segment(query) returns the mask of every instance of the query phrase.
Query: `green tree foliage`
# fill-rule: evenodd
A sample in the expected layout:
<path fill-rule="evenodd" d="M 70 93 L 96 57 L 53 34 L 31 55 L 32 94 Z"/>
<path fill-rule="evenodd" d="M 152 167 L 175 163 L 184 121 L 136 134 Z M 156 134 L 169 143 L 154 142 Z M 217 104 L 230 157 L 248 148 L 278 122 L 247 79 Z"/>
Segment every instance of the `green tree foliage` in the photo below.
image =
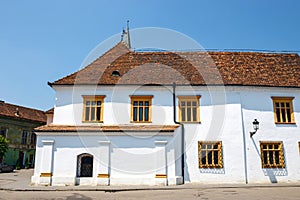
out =
<path fill-rule="evenodd" d="M 1 135 L 0 136 L 0 161 L 1 159 L 5 154 L 8 150 L 8 140 L 4 137 Z"/>

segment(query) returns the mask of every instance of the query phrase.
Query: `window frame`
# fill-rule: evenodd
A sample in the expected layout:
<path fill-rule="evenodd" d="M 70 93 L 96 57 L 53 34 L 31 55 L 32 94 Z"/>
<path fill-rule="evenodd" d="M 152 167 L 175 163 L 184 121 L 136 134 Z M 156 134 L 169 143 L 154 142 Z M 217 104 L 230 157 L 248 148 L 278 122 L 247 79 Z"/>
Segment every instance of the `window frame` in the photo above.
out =
<path fill-rule="evenodd" d="M 263 168 L 285 168 L 285 161 L 283 147 L 283 142 L 281 141 L 260 141 L 260 148 L 261 166 Z M 275 153 L 274 153 L 275 151 L 279 151 L 278 156 L 279 164 L 270 164 L 270 160 L 269 162 L 270 156 L 269 158 L 270 154 L 269 152 L 268 155 L 267 160 L 268 158 L 268 162 L 266 165 L 265 162 L 263 152 L 266 152 L 264 151 L 270 152 L 272 151 L 273 158 L 272 158 L 274 162 L 276 162 Z M 273 148 L 271 149 L 269 149 L 269 145 L 273 145 Z M 266 145 L 267 147 L 267 149 L 265 149 L 264 150 L 263 145 Z M 276 149 L 275 150 L 274 145 L 278 145 L 278 148 Z"/>
<path fill-rule="evenodd" d="M 222 141 L 198 141 L 198 166 L 199 168 L 212 169 L 218 169 L 223 168 L 223 150 Z M 216 164 L 212 162 L 212 164 L 207 164 L 208 160 L 206 159 L 206 163 L 204 164 L 200 161 L 202 161 L 202 145 L 218 145 L 217 151 L 218 157 L 218 163 Z M 205 149 L 206 154 L 206 158 L 208 155 L 207 152 L 211 152 L 208 150 L 212 150 L 215 151 L 215 149 L 207 149 L 207 146 Z M 214 160 L 214 154 L 212 154 L 212 160 Z"/>
<path fill-rule="evenodd" d="M 76 177 L 79 178 L 92 178 L 94 173 L 93 174 L 94 170 L 94 156 L 88 153 L 82 153 L 84 154 L 77 155 L 77 162 Z M 86 171 L 85 172 L 85 173 L 83 172 L 84 168 L 83 166 L 86 165 L 90 165 L 90 169 L 88 170 L 90 173 L 91 174 L 87 173 L 87 175 L 85 175 Z M 91 159 L 91 163 L 90 164 L 88 163 L 84 163 L 83 160 L 84 158 L 88 158 Z"/>
<path fill-rule="evenodd" d="M 36 145 L 36 135 L 34 131 L 31 131 L 30 137 L 29 140 L 31 141 L 27 142 L 31 145 Z"/>
<path fill-rule="evenodd" d="M 177 96 L 178 100 L 178 121 L 181 123 L 200 123 L 200 101 L 201 95 L 195 95 L 191 96 L 192 95 L 188 96 Z M 181 104 L 184 100 L 185 102 L 190 101 L 196 101 L 197 105 L 196 112 L 196 120 L 194 121 L 182 121 L 182 108 Z M 193 117 L 192 110 L 191 112 L 191 120 Z M 187 108 L 186 111 L 186 119 L 188 118 L 187 115 Z M 192 105 L 191 107 L 193 107 Z"/>
<path fill-rule="evenodd" d="M 130 95 L 130 122 L 133 123 L 152 123 L 152 103 L 153 95 Z M 143 116 L 143 120 L 141 122 L 139 119 L 139 112 L 137 112 L 137 121 L 134 121 L 134 101 L 149 101 L 148 109 L 149 107 L 148 114 L 148 121 L 145 121 Z M 140 107 L 138 104 L 138 108 Z M 144 113 L 144 108 L 143 111 Z M 143 107 L 145 107 L 144 105 Z"/>
<path fill-rule="evenodd" d="M 272 96 L 273 106 L 274 118 L 275 124 L 295 124 L 294 112 L 293 105 L 293 101 L 294 97 L 278 97 Z M 276 111 L 276 103 L 289 103 L 290 105 L 290 116 L 291 122 L 283 122 L 282 119 L 282 114 L 280 110 L 280 115 L 281 121 L 278 121 Z M 285 108 L 286 118 L 287 119 L 288 119 L 286 110 Z"/>
<path fill-rule="evenodd" d="M 4 131 L 4 135 L 0 134 L 0 135 L 1 135 L 5 138 L 7 138 L 8 128 L 6 127 L 0 127 L 0 133 L 3 131 Z"/>
<path fill-rule="evenodd" d="M 27 145 L 28 144 L 28 140 L 30 133 L 30 131 L 26 130 L 22 130 L 21 143 L 21 145 Z"/>
<path fill-rule="evenodd" d="M 104 107 L 104 100 L 106 96 L 104 95 L 82 95 L 83 100 L 83 104 L 82 121 L 84 123 L 103 123 Z M 92 121 L 91 118 L 91 110 L 89 116 L 90 119 L 88 121 L 86 118 L 86 102 L 88 101 L 101 101 L 100 110 L 100 118 L 101 119 L 97 120 L 97 113 L 95 110 L 95 120 Z M 92 107 L 93 106 L 90 106 L 90 110 Z M 94 107 L 97 108 L 97 105 Z"/>

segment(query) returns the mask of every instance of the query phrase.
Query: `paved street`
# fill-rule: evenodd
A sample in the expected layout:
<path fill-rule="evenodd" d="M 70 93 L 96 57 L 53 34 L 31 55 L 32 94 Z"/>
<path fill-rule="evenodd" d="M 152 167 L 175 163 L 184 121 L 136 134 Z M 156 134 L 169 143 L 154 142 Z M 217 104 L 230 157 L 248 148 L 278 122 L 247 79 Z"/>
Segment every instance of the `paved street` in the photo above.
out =
<path fill-rule="evenodd" d="M 30 186 L 30 178 L 33 173 L 33 169 L 29 170 L 19 170 L 12 173 L 0 173 L 0 200 L 15 199 L 20 199 L 24 200 L 28 199 L 32 200 L 39 199 L 60 200 L 83 199 L 106 199 L 110 200 L 123 199 L 128 199 L 133 200 L 137 199 L 160 200 L 164 199 L 181 200 L 189 199 L 210 200 L 219 200 L 223 199 L 238 200 L 261 200 L 300 200 L 300 184 L 274 184 L 252 185 L 241 184 L 223 185 L 188 184 L 176 186 L 67 186 L 63 187 L 43 186 Z"/>
<path fill-rule="evenodd" d="M 232 188 L 224 189 L 220 188 L 208 189 L 183 189 L 175 190 L 177 189 L 167 190 L 151 190 L 133 191 L 115 192 L 93 191 L 25 191 L 27 192 L 19 191 L 0 191 L 0 200 L 13 199 L 18 199 L 22 200 L 27 199 L 35 200 L 39 199 L 43 200 L 50 199 L 60 200 L 87 199 L 85 200 L 94 199 L 106 199 L 110 200 L 123 199 L 133 200 L 137 199 L 158 200 L 166 199 L 179 200 L 191 199 L 208 200 L 214 199 L 215 200 L 221 200 L 225 199 L 238 200 L 242 199 L 245 200 L 292 200 L 298 200 L 300 197 L 300 192 L 299 187 L 275 187 L 269 188 Z"/>

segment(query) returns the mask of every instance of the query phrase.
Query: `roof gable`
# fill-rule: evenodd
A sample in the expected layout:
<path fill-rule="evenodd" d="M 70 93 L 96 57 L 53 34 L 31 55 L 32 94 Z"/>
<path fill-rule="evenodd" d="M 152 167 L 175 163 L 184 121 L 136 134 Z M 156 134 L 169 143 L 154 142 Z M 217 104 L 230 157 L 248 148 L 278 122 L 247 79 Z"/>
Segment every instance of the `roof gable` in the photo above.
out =
<path fill-rule="evenodd" d="M 52 85 L 64 85 L 83 84 L 97 84 L 98 80 L 101 75 L 105 70 L 106 67 L 116 59 L 122 55 L 125 54 L 130 51 L 123 42 L 119 42 L 119 43 L 102 55 L 90 64 L 82 69 L 76 72 L 51 83 L 49 84 Z"/>

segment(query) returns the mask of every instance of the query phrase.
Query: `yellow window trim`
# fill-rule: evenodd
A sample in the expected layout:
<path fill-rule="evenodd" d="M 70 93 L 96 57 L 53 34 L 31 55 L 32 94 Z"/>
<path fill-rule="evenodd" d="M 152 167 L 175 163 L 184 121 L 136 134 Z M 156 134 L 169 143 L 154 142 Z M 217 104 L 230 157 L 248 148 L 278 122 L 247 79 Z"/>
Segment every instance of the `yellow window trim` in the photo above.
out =
<path fill-rule="evenodd" d="M 152 123 L 152 101 L 153 95 L 130 95 L 131 101 L 131 111 L 130 122 L 133 123 Z M 139 121 L 138 117 L 136 121 L 133 120 L 134 116 L 134 107 L 133 105 L 134 101 L 149 101 L 149 106 L 146 107 L 149 107 L 148 116 L 148 121 L 145 121 L 144 119 L 141 121 Z"/>
<path fill-rule="evenodd" d="M 283 142 L 281 141 L 260 141 L 260 148 L 261 160 L 261 164 L 262 168 L 285 168 L 284 156 L 283 149 Z M 279 164 L 271 164 L 269 159 L 270 159 L 268 155 L 267 159 L 268 163 L 266 165 L 264 162 L 264 157 L 263 152 L 270 152 L 273 151 L 271 152 L 279 151 L 279 155 L 278 153 L 279 159 Z M 268 145 L 272 145 L 274 147 L 270 149 L 269 149 Z M 273 153 L 272 152 L 273 158 L 273 160 L 277 158 L 273 157 L 276 155 Z M 278 145 L 278 148 L 276 149 L 275 150 L 274 145 Z M 263 147 L 265 144 L 267 147 L 265 150 Z"/>
<path fill-rule="evenodd" d="M 165 174 L 157 174 L 156 173 L 155 178 L 167 178 L 167 175 Z"/>
<path fill-rule="evenodd" d="M 273 101 L 273 106 L 274 118 L 275 124 L 295 124 L 295 121 L 293 107 L 293 101 L 294 97 L 282 97 L 272 96 L 271 98 Z M 282 115 L 280 115 L 280 121 L 278 121 L 276 111 L 276 103 L 290 103 L 290 114 L 291 122 L 283 122 Z M 285 112 L 286 114 L 286 120 L 287 118 L 287 112 Z"/>
<path fill-rule="evenodd" d="M 51 177 L 52 175 L 52 173 L 40 173 L 40 177 Z"/>
<path fill-rule="evenodd" d="M 189 95 L 185 96 L 177 96 L 178 100 L 178 116 L 179 122 L 188 123 L 200 123 L 200 103 L 199 101 L 201 97 L 201 95 L 197 95 L 191 96 L 192 95 Z M 193 119 L 192 115 L 192 111 L 190 114 L 191 114 L 190 118 L 191 116 L 192 121 L 183 121 L 182 118 L 181 102 L 183 102 L 184 101 L 196 101 L 197 105 L 196 103 L 197 110 L 196 108 L 196 119 Z M 186 120 L 187 118 L 187 108 L 185 112 Z"/>
<path fill-rule="evenodd" d="M 198 141 L 198 160 L 199 168 L 223 168 L 223 160 L 222 145 L 222 141 Z M 218 145 L 218 149 L 213 149 L 213 151 L 218 151 L 218 163 L 216 164 L 212 163 L 212 164 L 205 163 L 204 165 L 201 161 L 202 161 L 202 145 Z M 214 154 L 211 155 L 214 156 Z M 207 150 L 208 152 L 208 149 Z"/>
<path fill-rule="evenodd" d="M 153 95 L 130 95 L 129 94 L 130 98 L 143 99 L 152 99 L 153 97 Z"/>
<path fill-rule="evenodd" d="M 296 97 L 288 97 L 276 96 L 272 96 L 270 97 L 274 100 L 292 100 Z"/>
<path fill-rule="evenodd" d="M 177 98 L 184 99 L 196 99 L 194 100 L 199 99 L 201 98 L 201 95 L 181 95 L 177 96 Z"/>
<path fill-rule="evenodd" d="M 98 173 L 97 178 L 109 178 L 111 176 L 108 174 L 99 174 Z"/>
<path fill-rule="evenodd" d="M 104 97 L 105 99 L 106 95 L 82 95 L 83 100 L 83 104 L 82 121 L 84 123 L 103 123 L 104 104 Z M 96 120 L 92 121 L 88 120 L 85 119 L 86 111 L 86 101 L 101 101 L 100 110 L 100 120 Z"/>

